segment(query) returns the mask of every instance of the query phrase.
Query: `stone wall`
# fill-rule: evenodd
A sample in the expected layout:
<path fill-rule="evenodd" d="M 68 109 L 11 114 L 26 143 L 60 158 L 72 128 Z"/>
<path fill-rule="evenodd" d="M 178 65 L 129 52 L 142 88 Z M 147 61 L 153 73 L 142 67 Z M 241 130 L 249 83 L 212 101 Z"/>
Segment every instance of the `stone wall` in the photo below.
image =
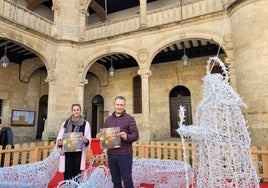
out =
<path fill-rule="evenodd" d="M 47 69 L 47 73 L 33 70 L 25 75 L 30 76 L 29 83 L 23 83 L 19 81 L 20 75 L 19 66 L 11 63 L 7 69 L 0 69 L 0 97 L 4 100 L 2 117 L 4 125 L 10 125 L 11 113 L 12 109 L 32 110 L 38 114 L 38 106 L 39 98 L 45 94 L 49 96 L 48 107 L 48 121 L 45 130 L 44 139 L 51 132 L 57 132 L 63 120 L 70 115 L 70 103 L 81 103 L 86 111 L 88 120 L 91 121 L 92 99 L 97 95 L 101 95 L 104 100 L 105 117 L 113 111 L 113 100 L 116 95 L 124 95 L 127 99 L 127 111 L 133 114 L 132 85 L 132 78 L 140 73 L 145 84 L 144 91 L 150 98 L 146 101 L 148 113 L 134 115 L 140 130 L 147 131 L 143 136 L 154 140 L 169 137 L 169 92 L 178 85 L 182 85 L 190 89 L 192 104 L 192 115 L 194 121 L 195 109 L 201 97 L 202 76 L 204 76 L 207 57 L 191 59 L 189 67 L 183 67 L 176 62 L 169 62 L 151 66 L 151 62 L 156 55 L 167 46 L 174 43 L 198 38 L 212 41 L 221 46 L 225 53 L 221 58 L 231 69 L 231 82 L 249 107 L 244 112 L 252 137 L 253 145 L 268 144 L 268 118 L 267 114 L 268 108 L 267 65 L 268 53 L 267 48 L 268 28 L 266 23 L 268 0 L 262 0 L 255 1 L 247 0 L 233 4 L 225 15 L 221 12 L 195 17 L 191 16 L 182 23 L 176 22 L 157 27 L 153 27 L 147 30 L 145 28 L 107 38 L 97 39 L 92 42 L 80 42 L 80 38 L 92 40 L 92 36 L 85 30 L 85 26 L 82 22 L 86 15 L 81 13 L 75 1 L 58 1 L 65 4 L 54 10 L 55 15 L 52 36 L 46 36 L 34 31 L 27 29 L 5 20 L 0 19 L 0 36 L 7 39 L 12 40 L 34 51 L 42 61 Z M 107 77 L 105 70 L 94 66 L 95 61 L 105 56 L 118 53 L 126 53 L 137 61 L 139 67 L 120 70 L 116 70 L 114 77 Z M 14 127 L 15 142 L 25 141 L 35 138 L 36 127 Z M 156 16 L 167 15 L 168 11 L 158 12 Z M 170 20 L 175 20 L 174 16 L 170 15 Z M 98 30 L 104 30 L 108 28 L 99 27 Z M 117 32 L 119 28 L 115 28 L 112 32 Z M 220 9 L 219 1 L 215 1 Z M 213 8 L 211 4 L 206 8 Z M 125 23 L 131 23 L 126 19 Z M 175 11 L 171 6 L 170 10 Z M 25 71 L 29 70 L 26 66 Z"/>
<path fill-rule="evenodd" d="M 1 128 L 5 126 L 11 126 L 13 131 L 13 142 L 18 143 L 35 139 L 36 135 L 38 115 L 39 103 L 39 98 L 44 95 L 47 95 L 48 91 L 48 84 L 44 81 L 46 77 L 46 73 L 39 71 L 35 72 L 28 83 L 24 83 L 19 80 L 19 66 L 15 64 L 11 63 L 6 69 L 0 68 L 0 98 L 3 99 L 2 119 L 3 123 L 2 122 Z M 11 118 L 12 110 L 20 110 L 35 111 L 35 126 L 12 126 L 11 123 Z"/>
<path fill-rule="evenodd" d="M 268 68 L 267 64 L 268 52 L 268 45 L 267 41 L 268 37 L 268 27 L 265 18 L 268 14 L 266 7 L 268 6 L 268 1 L 258 1 L 255 3 L 245 3 L 233 9 L 231 15 L 231 26 L 233 31 L 232 36 L 234 41 L 234 58 L 237 83 L 237 89 L 239 93 L 243 98 L 248 107 L 243 113 L 248 121 L 252 138 L 253 145 L 260 145 L 264 143 L 268 144 L 268 115 L 267 117 L 268 109 L 268 91 L 267 82 Z"/>

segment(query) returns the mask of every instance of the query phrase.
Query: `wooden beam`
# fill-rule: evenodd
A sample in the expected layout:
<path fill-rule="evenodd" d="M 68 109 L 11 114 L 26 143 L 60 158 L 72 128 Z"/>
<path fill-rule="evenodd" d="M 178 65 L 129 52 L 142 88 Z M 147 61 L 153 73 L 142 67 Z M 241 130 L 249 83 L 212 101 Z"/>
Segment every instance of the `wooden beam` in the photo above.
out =
<path fill-rule="evenodd" d="M 44 2 L 48 1 L 50 0 L 26 0 L 26 8 L 32 11 L 34 11 L 38 6 Z"/>
<path fill-rule="evenodd" d="M 97 15 L 100 19 L 101 21 L 105 21 L 106 19 L 106 11 L 96 2 L 94 1 L 96 0 L 92 0 L 89 6 L 95 11 Z"/>

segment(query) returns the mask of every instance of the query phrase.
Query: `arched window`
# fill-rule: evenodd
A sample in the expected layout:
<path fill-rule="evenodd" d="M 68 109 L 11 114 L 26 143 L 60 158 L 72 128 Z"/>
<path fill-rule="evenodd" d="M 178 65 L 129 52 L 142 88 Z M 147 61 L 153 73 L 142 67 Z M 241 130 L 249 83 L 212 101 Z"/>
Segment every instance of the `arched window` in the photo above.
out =
<path fill-rule="evenodd" d="M 142 113 L 142 94 L 141 83 L 141 79 L 139 75 L 133 78 L 133 112 L 134 114 L 141 113 Z"/>
<path fill-rule="evenodd" d="M 100 128 L 103 128 L 104 116 L 104 100 L 102 96 L 101 95 L 97 95 L 93 98 L 92 102 L 92 106 L 91 125 L 91 136 L 94 137 L 95 137 Z"/>
<path fill-rule="evenodd" d="M 181 106 L 185 107 L 185 117 L 184 121 L 185 125 L 191 125 L 192 123 L 192 119 L 191 100 L 191 95 L 190 91 L 187 87 L 180 85 L 178 85 L 172 89 L 169 95 L 170 105 L 170 129 L 171 137 L 179 137 L 179 135 L 176 130 L 178 127 L 178 123 L 180 120 L 178 115 L 178 111 L 180 107 Z"/>

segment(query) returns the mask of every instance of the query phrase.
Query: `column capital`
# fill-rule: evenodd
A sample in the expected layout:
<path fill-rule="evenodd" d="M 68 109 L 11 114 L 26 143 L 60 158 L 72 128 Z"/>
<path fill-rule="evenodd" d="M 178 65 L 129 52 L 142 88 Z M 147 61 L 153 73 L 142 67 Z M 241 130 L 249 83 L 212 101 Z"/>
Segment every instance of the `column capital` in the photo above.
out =
<path fill-rule="evenodd" d="M 151 76 L 152 73 L 151 70 L 144 69 L 140 69 L 139 68 L 138 73 L 141 77 L 147 77 Z"/>
<path fill-rule="evenodd" d="M 55 76 L 47 76 L 45 80 L 45 82 L 48 82 L 50 84 L 55 84 L 56 78 Z"/>
<path fill-rule="evenodd" d="M 80 86 L 84 87 L 87 83 L 88 85 L 88 80 L 87 79 L 83 79 L 83 77 L 80 81 L 79 86 Z"/>
<path fill-rule="evenodd" d="M 233 39 L 232 40 L 232 35 L 230 34 L 225 34 L 223 37 L 223 45 L 225 46 L 226 50 L 233 50 L 234 46 Z"/>
<path fill-rule="evenodd" d="M 225 57 L 224 60 L 229 69 L 234 67 L 234 62 L 233 58 L 229 57 Z"/>

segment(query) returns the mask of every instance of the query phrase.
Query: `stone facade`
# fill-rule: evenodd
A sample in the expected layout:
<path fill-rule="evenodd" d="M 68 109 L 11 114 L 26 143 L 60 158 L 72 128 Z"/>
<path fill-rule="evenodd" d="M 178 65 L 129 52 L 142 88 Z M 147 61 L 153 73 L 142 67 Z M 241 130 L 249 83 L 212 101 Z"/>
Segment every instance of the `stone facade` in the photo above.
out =
<path fill-rule="evenodd" d="M 37 54 L 38 58 L 23 62 L 21 66 L 11 63 L 7 69 L 0 69 L 0 97 L 3 101 L 2 118 L 3 122 L 2 126 L 10 126 L 12 109 L 32 110 L 38 113 L 40 96 L 48 95 L 47 119 L 42 139 L 47 139 L 50 133 L 56 134 L 61 124 L 70 114 L 70 103 L 81 103 L 90 123 L 92 119 L 92 101 L 97 94 L 104 98 L 104 118 L 113 111 L 113 98 L 117 95 L 124 95 L 127 99 L 127 111 L 135 116 L 141 135 L 140 140 L 156 140 L 170 137 L 169 93 L 175 87 L 179 85 L 187 87 L 191 93 L 192 113 L 194 122 L 195 108 L 200 100 L 201 93 L 202 78 L 205 74 L 205 68 L 208 57 L 190 59 L 189 67 L 183 67 L 176 62 L 169 62 L 155 65 L 151 65 L 153 58 L 165 47 L 175 42 L 197 38 L 210 40 L 220 45 L 225 52 L 221 57 L 229 67 L 231 76 L 230 82 L 237 92 L 241 95 L 248 107 L 244 111 L 251 133 L 253 145 L 268 145 L 268 139 L 268 109 L 267 96 L 268 90 L 265 86 L 268 80 L 266 66 L 266 62 L 268 58 L 268 45 L 266 41 L 268 37 L 268 29 L 265 18 L 268 14 L 267 8 L 268 4 L 267 0 L 248 0 L 234 1 L 228 0 L 220 1 L 196 0 L 185 9 L 183 21 L 177 19 L 179 7 L 175 4 L 167 9 L 160 9 L 153 14 L 159 18 L 157 22 L 149 11 L 146 15 L 145 2 L 141 0 L 141 17 L 133 17 L 126 21 L 117 22 L 97 27 L 85 27 L 86 15 L 85 11 L 89 5 L 90 1 L 60 1 L 54 0 L 54 21 L 45 20 L 42 27 L 30 29 L 26 29 L 25 24 L 20 24 L 21 20 L 13 21 L 7 16 L 0 19 L 0 37 L 12 40 L 22 45 L 26 46 Z M 133 57 L 140 67 L 117 70 L 114 77 L 108 77 L 106 69 L 93 63 L 102 57 L 114 53 L 124 53 Z M 133 114 L 132 84 L 133 77 L 141 75 L 142 84 L 143 114 Z M 35 139 L 38 118 L 35 127 L 12 127 L 14 134 L 14 142 L 20 142 Z M 0 9 L 0 15 L 9 15 L 5 11 L 14 9 L 5 0 L 1 0 L 0 3 L 9 8 Z M 48 72 L 36 71 L 43 63 Z M 218 8 L 220 11 L 211 11 Z M 175 14 L 167 14 L 171 11 Z M 161 15 L 165 15 L 163 20 Z M 123 23 L 128 25 L 119 25 Z M 226 7 L 225 11 L 222 7 Z"/>

